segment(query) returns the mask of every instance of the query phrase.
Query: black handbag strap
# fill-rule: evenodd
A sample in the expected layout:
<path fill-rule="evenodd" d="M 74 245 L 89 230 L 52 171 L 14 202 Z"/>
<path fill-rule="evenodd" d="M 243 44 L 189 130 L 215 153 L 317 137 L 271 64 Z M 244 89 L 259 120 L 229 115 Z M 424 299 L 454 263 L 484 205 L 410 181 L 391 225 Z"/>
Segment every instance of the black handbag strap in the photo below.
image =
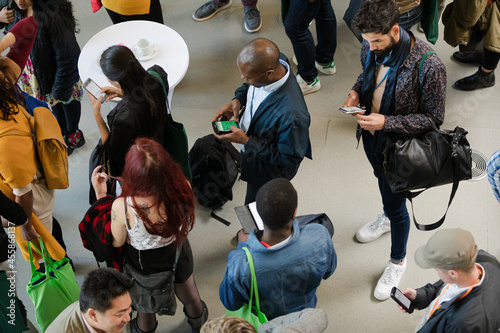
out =
<path fill-rule="evenodd" d="M 449 163 L 454 163 L 454 173 L 453 184 L 448 203 L 446 210 L 443 216 L 436 222 L 427 225 L 419 224 L 416 219 L 414 211 L 413 203 L 412 199 L 416 197 L 429 188 L 433 186 L 439 181 L 443 174 L 444 166 L 432 184 L 425 189 L 420 191 L 414 192 L 407 191 L 406 196 L 410 202 L 412 210 L 412 214 L 414 223 L 417 229 L 423 231 L 429 231 L 434 230 L 440 227 L 444 222 L 448 211 L 451 204 L 453 200 L 459 185 L 458 172 L 459 174 L 459 163 L 454 160 L 456 156 L 450 156 L 445 163 L 445 165 Z"/>
<path fill-rule="evenodd" d="M 211 217 L 226 225 L 227 226 L 229 226 L 231 223 L 225 219 L 221 217 L 215 213 L 215 208 L 211 213 Z"/>

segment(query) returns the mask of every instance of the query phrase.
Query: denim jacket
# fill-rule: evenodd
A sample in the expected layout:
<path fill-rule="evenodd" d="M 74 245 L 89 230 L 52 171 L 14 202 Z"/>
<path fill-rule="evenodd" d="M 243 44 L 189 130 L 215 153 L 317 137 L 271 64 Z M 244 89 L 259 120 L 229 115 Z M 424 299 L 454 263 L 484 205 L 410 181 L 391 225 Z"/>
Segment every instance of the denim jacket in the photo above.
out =
<path fill-rule="evenodd" d="M 242 307 L 249 299 L 251 275 L 246 255 L 242 247 L 247 247 L 252 254 L 258 285 L 261 312 L 265 313 L 269 320 L 282 315 L 308 308 L 315 308 L 317 301 L 316 290 L 322 279 L 327 279 L 336 270 L 337 258 L 330 235 L 324 226 L 317 224 L 299 226 L 297 220 L 293 220 L 293 234 L 287 243 L 277 249 L 269 249 L 260 243 L 254 230 L 250 235 L 247 241 L 238 244 L 238 248 L 229 254 L 226 272 L 219 291 L 220 298 L 225 307 L 230 310 L 236 310 Z"/>

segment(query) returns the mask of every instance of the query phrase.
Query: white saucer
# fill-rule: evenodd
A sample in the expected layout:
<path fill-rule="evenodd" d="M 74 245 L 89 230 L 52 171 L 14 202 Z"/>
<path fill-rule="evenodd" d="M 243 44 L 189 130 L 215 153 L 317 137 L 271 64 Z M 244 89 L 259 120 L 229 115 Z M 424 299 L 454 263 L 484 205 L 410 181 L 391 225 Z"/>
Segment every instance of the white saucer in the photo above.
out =
<path fill-rule="evenodd" d="M 135 44 L 132 48 L 132 51 L 136 57 L 139 61 L 146 61 L 151 59 L 158 53 L 158 49 L 157 45 L 153 45 L 153 52 L 150 54 L 146 56 L 140 56 L 138 52 L 137 47 Z"/>

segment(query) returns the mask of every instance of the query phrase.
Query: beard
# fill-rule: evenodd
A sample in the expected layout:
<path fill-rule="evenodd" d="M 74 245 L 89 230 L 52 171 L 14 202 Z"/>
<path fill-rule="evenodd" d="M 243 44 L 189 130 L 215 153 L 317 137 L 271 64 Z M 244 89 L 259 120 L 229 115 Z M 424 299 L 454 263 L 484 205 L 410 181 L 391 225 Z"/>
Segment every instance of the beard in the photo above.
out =
<path fill-rule="evenodd" d="M 384 58 L 388 56 L 394 49 L 396 45 L 396 42 L 393 36 L 391 34 L 390 37 L 390 43 L 386 48 L 379 50 L 374 50 L 373 52 L 377 57 L 378 58 Z"/>

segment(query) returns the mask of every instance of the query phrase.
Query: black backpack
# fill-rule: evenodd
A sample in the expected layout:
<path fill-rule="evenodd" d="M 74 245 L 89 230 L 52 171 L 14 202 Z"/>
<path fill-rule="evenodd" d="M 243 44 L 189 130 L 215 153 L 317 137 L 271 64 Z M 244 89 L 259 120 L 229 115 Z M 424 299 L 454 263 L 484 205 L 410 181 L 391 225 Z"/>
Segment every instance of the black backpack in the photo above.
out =
<path fill-rule="evenodd" d="M 240 170 L 241 160 L 240 154 L 231 143 L 218 140 L 212 133 L 207 136 L 197 139 L 193 147 L 189 152 L 189 162 L 191 166 L 192 176 L 192 182 L 194 193 L 200 204 L 213 210 L 220 208 L 228 201 L 233 199 L 232 187 L 237 179 Z M 211 215 L 220 221 L 220 219 L 214 216 L 213 211 Z"/>

